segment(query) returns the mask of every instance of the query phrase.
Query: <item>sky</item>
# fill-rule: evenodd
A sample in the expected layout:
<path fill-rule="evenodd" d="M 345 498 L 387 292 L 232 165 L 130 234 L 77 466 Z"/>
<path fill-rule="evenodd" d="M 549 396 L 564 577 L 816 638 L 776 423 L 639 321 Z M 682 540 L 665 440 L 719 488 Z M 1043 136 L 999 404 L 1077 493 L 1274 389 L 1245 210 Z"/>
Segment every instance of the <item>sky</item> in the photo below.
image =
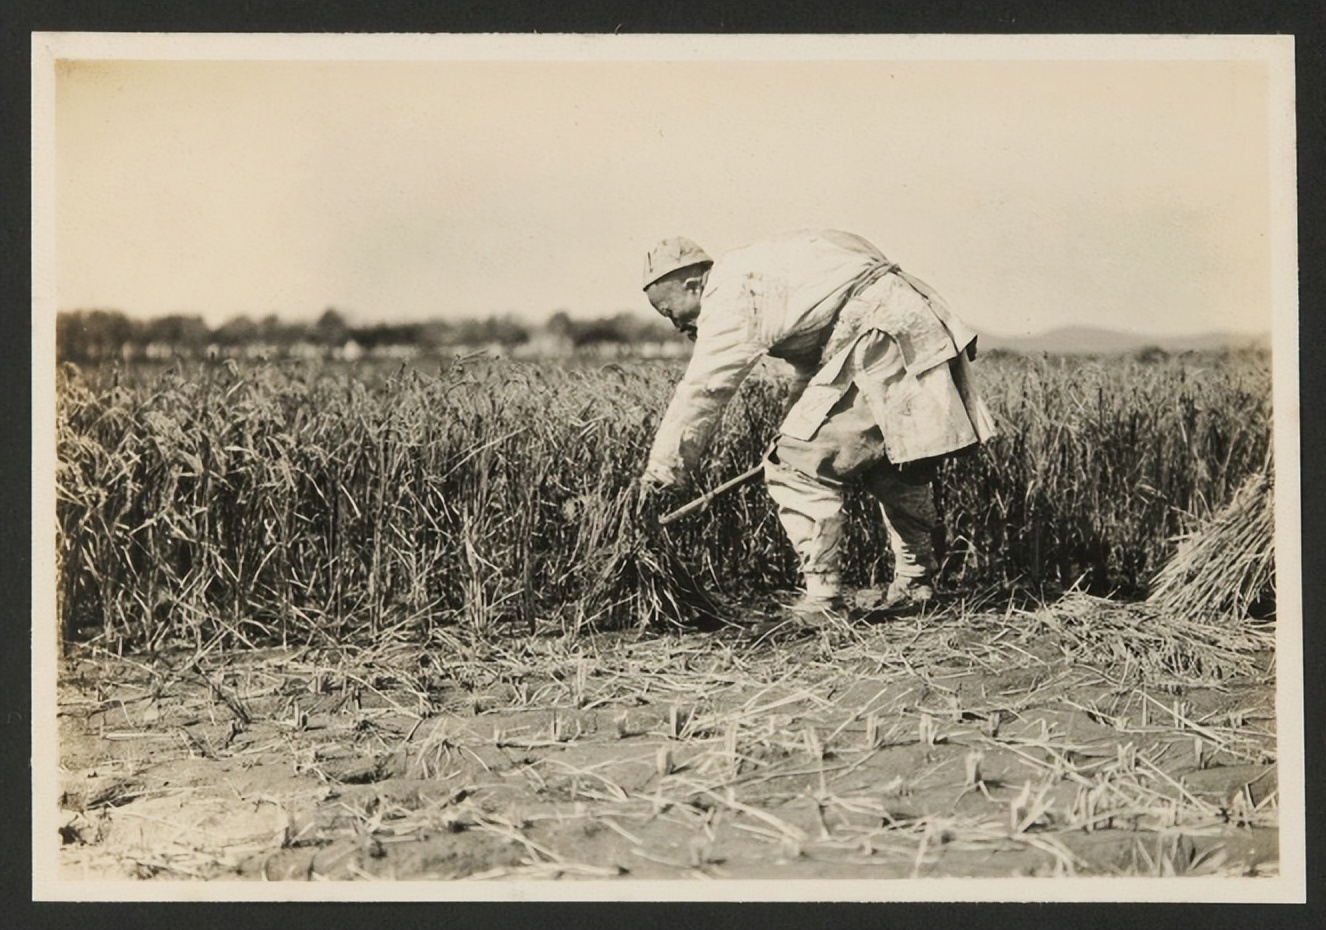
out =
<path fill-rule="evenodd" d="M 1275 99 L 1268 62 L 1256 56 L 1097 60 L 1082 54 L 943 59 L 883 45 L 872 60 L 832 54 L 797 58 L 699 55 L 694 40 L 670 54 L 604 59 L 576 47 L 552 57 L 446 57 L 202 60 L 154 48 L 155 60 L 73 55 L 56 62 L 52 118 L 55 303 L 60 310 L 111 308 L 141 319 L 171 313 L 198 314 L 214 326 L 239 314 L 309 320 L 333 306 L 355 324 L 507 314 L 539 322 L 558 309 L 582 317 L 648 309 L 639 282 L 642 255 L 659 237 L 688 234 L 716 256 L 760 237 L 796 228 L 831 227 L 859 233 L 941 292 L 960 316 L 982 332 L 1018 337 L 1064 326 L 1100 326 L 1160 336 L 1222 330 L 1258 334 L 1271 330 Z"/>

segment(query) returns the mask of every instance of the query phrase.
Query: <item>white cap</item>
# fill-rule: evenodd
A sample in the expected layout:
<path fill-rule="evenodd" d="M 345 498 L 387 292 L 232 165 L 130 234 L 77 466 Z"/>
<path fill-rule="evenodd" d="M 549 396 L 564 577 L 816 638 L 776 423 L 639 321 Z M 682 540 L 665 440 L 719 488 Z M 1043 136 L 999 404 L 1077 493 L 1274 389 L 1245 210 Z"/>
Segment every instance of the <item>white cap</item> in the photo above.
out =
<path fill-rule="evenodd" d="M 642 287 L 646 289 L 660 278 L 678 269 L 701 263 L 712 263 L 712 259 L 699 245 L 689 238 L 677 236 L 665 239 L 656 244 L 645 256 L 644 262 Z"/>

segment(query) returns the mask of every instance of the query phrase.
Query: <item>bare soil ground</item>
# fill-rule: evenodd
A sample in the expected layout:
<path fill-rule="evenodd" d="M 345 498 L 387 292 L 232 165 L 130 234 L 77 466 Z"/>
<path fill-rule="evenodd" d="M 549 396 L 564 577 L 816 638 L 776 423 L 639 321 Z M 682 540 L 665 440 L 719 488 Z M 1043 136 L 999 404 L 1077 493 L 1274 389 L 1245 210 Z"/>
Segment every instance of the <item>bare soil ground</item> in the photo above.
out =
<path fill-rule="evenodd" d="M 1276 875 L 1278 842 L 1272 632 L 1166 622 L 1129 608 L 1079 597 L 1033 612 L 948 611 L 876 624 L 830 623 L 806 639 L 750 644 L 727 632 L 465 641 L 439 633 L 428 643 L 386 642 L 370 648 L 204 649 L 133 658 L 81 647 L 63 661 L 59 689 L 61 879 L 416 879 L 905 878 L 917 876 Z"/>

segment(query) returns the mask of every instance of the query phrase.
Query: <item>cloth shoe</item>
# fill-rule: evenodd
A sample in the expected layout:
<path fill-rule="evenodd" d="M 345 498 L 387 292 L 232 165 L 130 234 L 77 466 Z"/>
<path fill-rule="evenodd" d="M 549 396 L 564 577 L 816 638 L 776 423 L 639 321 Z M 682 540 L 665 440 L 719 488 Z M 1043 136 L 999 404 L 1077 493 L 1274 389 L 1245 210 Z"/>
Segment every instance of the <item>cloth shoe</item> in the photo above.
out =
<path fill-rule="evenodd" d="M 826 572 L 806 572 L 804 576 L 804 590 L 801 596 L 785 610 L 788 615 L 805 623 L 815 624 L 833 615 L 845 616 L 848 604 L 840 575 L 836 570 Z"/>
<path fill-rule="evenodd" d="M 870 621 L 881 621 L 912 613 L 919 612 L 934 603 L 935 597 L 933 586 L 927 581 L 915 579 L 896 579 L 887 589 L 871 588 L 858 590 L 851 606 L 851 619 Z"/>
<path fill-rule="evenodd" d="M 933 586 L 927 581 L 916 579 L 895 579 L 890 585 L 880 609 L 891 613 L 912 612 L 924 609 L 935 597 Z"/>
<path fill-rule="evenodd" d="M 812 622 L 833 615 L 845 615 L 847 611 L 847 600 L 841 593 L 829 595 L 806 592 L 786 608 L 786 613 L 805 622 Z"/>
<path fill-rule="evenodd" d="M 848 617 L 848 606 L 843 595 L 817 595 L 803 592 L 796 600 L 779 608 L 774 614 L 755 624 L 746 631 L 746 638 L 754 642 L 787 641 L 813 637 L 818 629 L 833 617 Z"/>

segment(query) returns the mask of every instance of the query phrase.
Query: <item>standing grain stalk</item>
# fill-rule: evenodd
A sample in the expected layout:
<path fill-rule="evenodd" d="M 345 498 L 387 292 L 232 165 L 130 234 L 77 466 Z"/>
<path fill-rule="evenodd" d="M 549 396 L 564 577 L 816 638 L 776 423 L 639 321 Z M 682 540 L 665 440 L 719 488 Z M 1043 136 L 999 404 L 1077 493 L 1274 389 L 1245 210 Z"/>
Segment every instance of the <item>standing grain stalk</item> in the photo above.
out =
<path fill-rule="evenodd" d="M 516 362 L 469 360 L 430 374 L 296 363 L 212 364 L 154 372 L 61 368 L 57 386 L 57 497 L 59 608 L 65 637 L 142 648 L 183 643 L 345 640 L 402 629 L 429 635 L 461 623 L 478 635 L 671 625 L 712 614 L 720 601 L 751 603 L 792 587 L 796 568 L 764 491 L 752 480 L 656 535 L 630 512 L 628 492 L 679 370 L 666 364 L 586 369 Z M 1055 591 L 1079 582 L 1096 593 L 1142 594 L 1187 524 L 1212 513 L 1264 462 L 1269 444 L 1269 374 L 1264 356 L 1093 362 L 994 356 L 983 360 L 982 381 L 1001 432 L 984 453 L 947 462 L 937 501 L 947 527 L 942 571 L 948 584 Z M 711 488 L 755 462 L 777 423 L 785 400 L 773 381 L 750 379 L 716 438 L 698 481 Z M 865 494 L 849 497 L 846 576 L 853 583 L 874 584 L 891 573 L 885 530 Z M 1258 523 L 1241 532 L 1263 533 L 1269 505 Z"/>

